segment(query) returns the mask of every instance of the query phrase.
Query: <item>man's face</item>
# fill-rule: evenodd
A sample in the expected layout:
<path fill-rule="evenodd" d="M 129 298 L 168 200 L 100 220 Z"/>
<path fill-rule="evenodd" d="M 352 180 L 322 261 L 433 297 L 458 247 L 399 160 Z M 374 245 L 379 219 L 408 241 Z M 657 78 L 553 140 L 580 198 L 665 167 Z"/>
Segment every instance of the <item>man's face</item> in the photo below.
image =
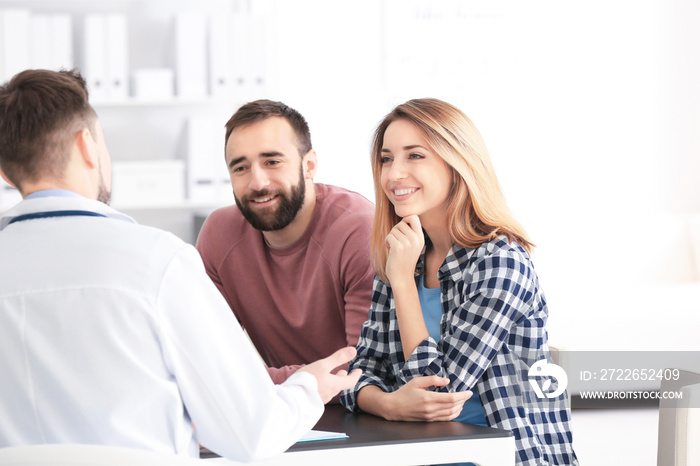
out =
<path fill-rule="evenodd" d="M 297 147 L 295 135 L 292 128 L 285 119 L 278 117 L 272 117 L 233 130 L 226 145 L 226 160 L 229 171 L 236 203 L 246 219 L 255 228 L 262 231 L 277 231 L 285 228 L 295 219 L 304 202 L 306 186 L 302 158 Z"/>

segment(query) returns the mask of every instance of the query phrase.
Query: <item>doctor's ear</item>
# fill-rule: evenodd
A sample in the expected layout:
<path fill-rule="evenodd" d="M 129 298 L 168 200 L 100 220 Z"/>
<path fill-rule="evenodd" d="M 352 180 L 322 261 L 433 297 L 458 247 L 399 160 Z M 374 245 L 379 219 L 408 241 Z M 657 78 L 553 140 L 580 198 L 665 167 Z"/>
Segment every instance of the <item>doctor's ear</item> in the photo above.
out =
<path fill-rule="evenodd" d="M 84 128 L 78 132 L 75 137 L 75 146 L 78 150 L 83 162 L 90 168 L 95 168 L 98 164 L 98 154 L 96 148 L 96 140 L 94 136 L 88 128 Z"/>

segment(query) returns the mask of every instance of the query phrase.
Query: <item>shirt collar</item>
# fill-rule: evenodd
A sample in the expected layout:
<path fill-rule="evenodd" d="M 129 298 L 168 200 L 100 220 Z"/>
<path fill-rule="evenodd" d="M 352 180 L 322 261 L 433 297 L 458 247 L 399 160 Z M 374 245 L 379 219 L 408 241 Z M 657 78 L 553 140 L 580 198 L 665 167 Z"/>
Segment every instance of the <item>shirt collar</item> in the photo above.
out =
<path fill-rule="evenodd" d="M 22 201 L 5 213 L 0 214 L 0 230 L 3 230 L 11 222 L 14 217 L 37 212 L 45 212 L 67 210 L 83 210 L 95 212 L 111 218 L 126 221 L 132 223 L 136 223 L 134 219 L 122 213 L 99 201 L 86 198 L 76 193 L 70 191 L 56 190 L 64 192 L 60 194 L 48 194 L 44 191 L 53 191 L 52 189 L 30 194 Z M 31 196 L 38 193 L 42 193 L 32 199 Z"/>
<path fill-rule="evenodd" d="M 26 199 L 31 199 L 47 197 L 83 197 L 78 194 L 72 191 L 61 189 L 47 189 L 34 192 L 26 196 Z"/>
<path fill-rule="evenodd" d="M 463 264 L 467 262 L 476 249 L 461 246 L 457 244 L 453 244 L 453 245 L 446 257 L 445 261 L 439 269 L 438 276 L 449 277 L 453 282 L 463 278 Z"/>
<path fill-rule="evenodd" d="M 438 278 L 441 282 L 446 279 L 454 281 L 461 279 L 463 273 L 461 265 L 466 262 L 475 250 L 475 249 L 463 247 L 457 244 L 453 244 L 452 248 L 448 251 L 445 260 L 438 271 Z M 425 267 L 425 260 L 426 246 L 424 246 L 416 266 L 416 274 L 420 274 L 424 273 Z"/>

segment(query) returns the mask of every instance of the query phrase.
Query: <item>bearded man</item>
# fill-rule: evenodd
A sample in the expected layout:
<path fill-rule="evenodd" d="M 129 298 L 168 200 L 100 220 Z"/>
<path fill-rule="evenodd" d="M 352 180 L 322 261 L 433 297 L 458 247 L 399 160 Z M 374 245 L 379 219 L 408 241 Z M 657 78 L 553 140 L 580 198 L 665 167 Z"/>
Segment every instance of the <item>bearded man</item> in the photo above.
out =
<path fill-rule="evenodd" d="M 334 186 L 314 183 L 318 157 L 312 147 L 308 124 L 299 112 L 280 102 L 258 100 L 244 105 L 226 122 L 225 159 L 230 175 L 236 205 L 217 210 L 208 217 L 198 237 L 197 246 L 210 277 L 219 289 L 260 353 L 274 382 L 281 383 L 301 366 L 342 347 L 356 345 L 361 327 L 368 315 L 374 274 L 369 259 L 369 239 L 374 210 L 373 204 L 359 194 Z"/>

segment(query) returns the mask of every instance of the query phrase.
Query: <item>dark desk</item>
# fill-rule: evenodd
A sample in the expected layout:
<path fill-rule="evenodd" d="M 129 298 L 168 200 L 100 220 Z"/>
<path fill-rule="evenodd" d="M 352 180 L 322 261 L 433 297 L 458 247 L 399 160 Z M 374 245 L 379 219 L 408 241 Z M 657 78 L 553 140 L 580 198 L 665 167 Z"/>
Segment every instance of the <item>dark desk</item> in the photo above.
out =
<path fill-rule="evenodd" d="M 345 433 L 350 437 L 345 439 L 312 441 L 295 444 L 283 454 L 275 458 L 254 464 L 265 465 L 304 465 L 329 464 L 335 466 L 343 464 L 355 465 L 368 464 L 395 464 L 416 465 L 471 461 L 483 466 L 512 466 L 515 462 L 515 446 L 513 434 L 509 431 L 454 422 L 391 422 L 369 414 L 352 414 L 340 405 L 329 405 L 314 429 Z M 225 460 L 220 458 L 210 461 L 225 464 Z"/>

